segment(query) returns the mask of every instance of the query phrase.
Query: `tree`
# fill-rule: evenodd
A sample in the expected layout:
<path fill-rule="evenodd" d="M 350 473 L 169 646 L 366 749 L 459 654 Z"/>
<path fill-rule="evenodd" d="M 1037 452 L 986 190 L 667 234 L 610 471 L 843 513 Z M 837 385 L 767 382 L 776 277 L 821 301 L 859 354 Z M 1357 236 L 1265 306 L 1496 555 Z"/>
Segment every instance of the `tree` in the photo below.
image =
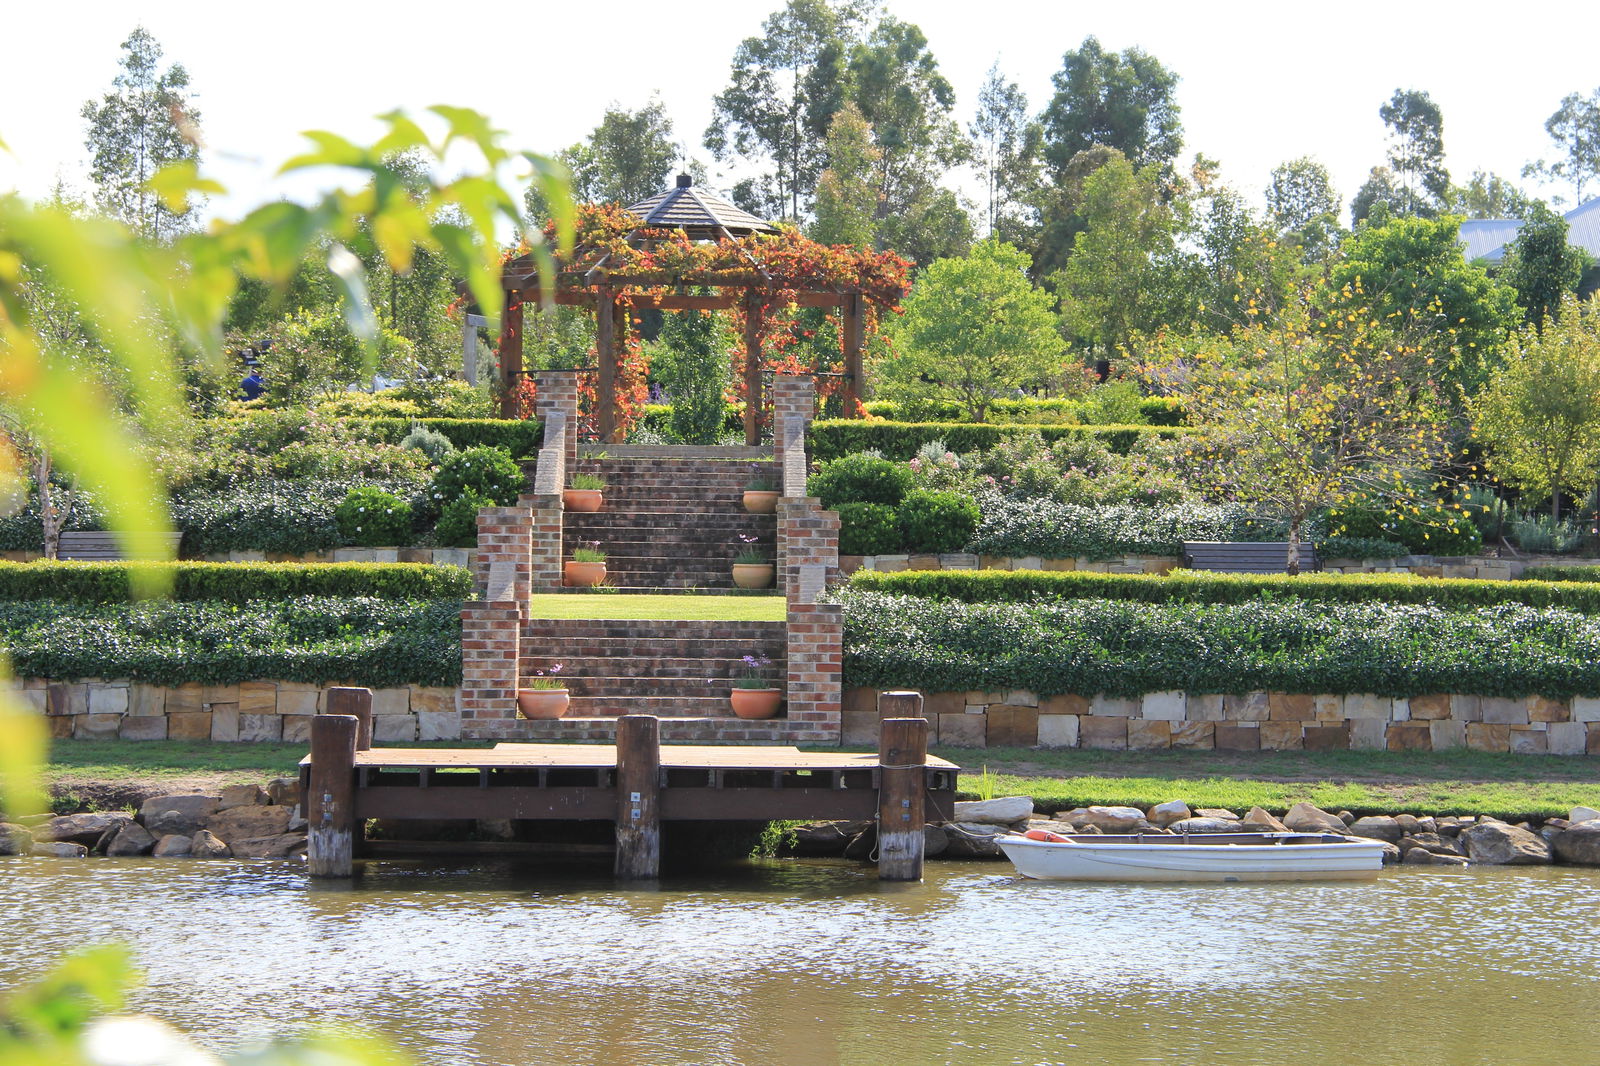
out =
<path fill-rule="evenodd" d="M 1426 91 L 1397 89 L 1389 101 L 1380 107 L 1379 115 L 1390 130 L 1391 141 L 1387 160 L 1400 181 L 1403 193 L 1401 214 L 1432 217 L 1443 207 L 1450 187 L 1448 171 L 1445 166 L 1442 136 L 1442 112 Z"/>
<path fill-rule="evenodd" d="M 1018 235 L 1012 231 L 1021 227 L 1014 214 L 1037 180 L 1037 159 L 1042 133 L 1040 125 L 1028 117 L 1026 97 L 1016 84 L 1003 79 L 997 62 L 991 67 L 978 98 L 978 109 L 967 130 L 974 144 L 977 169 L 984 186 L 987 203 L 987 235 L 1010 239 Z"/>
<path fill-rule="evenodd" d="M 1295 248 L 1280 243 L 1272 232 L 1258 221 L 1241 195 L 1224 185 L 1212 188 L 1201 202 L 1206 206 L 1198 212 L 1197 225 L 1187 238 L 1198 245 L 1197 269 L 1191 289 L 1210 320 L 1220 319 L 1234 325 L 1243 325 L 1258 313 L 1274 314 L 1292 295 L 1298 259 Z"/>
<path fill-rule="evenodd" d="M 689 310 L 665 314 L 660 339 L 663 350 L 653 365 L 672 402 L 671 426 L 674 434 L 682 443 L 706 445 L 715 444 L 723 428 L 729 372 L 729 346 L 728 323 L 721 313 Z"/>
<path fill-rule="evenodd" d="M 872 144 L 872 128 L 855 103 L 847 103 L 834 118 L 829 130 L 827 142 L 828 166 L 819 177 L 815 205 L 815 222 L 810 228 L 813 239 L 825 244 L 849 244 L 864 247 L 875 247 L 879 213 L 880 189 L 875 177 L 881 151 Z"/>
<path fill-rule="evenodd" d="M 196 210 L 192 200 L 177 212 L 147 185 L 161 168 L 182 161 L 199 163 L 199 113 L 193 109 L 188 76 L 183 66 L 175 64 L 160 72 L 161 46 L 141 25 L 122 43 L 121 72 L 113 80 L 113 89 L 96 102 L 86 102 L 80 113 L 88 124 L 85 140 L 97 205 L 148 240 L 167 240 L 192 224 Z"/>
<path fill-rule="evenodd" d="M 781 216 L 798 221 L 808 209 L 818 176 L 825 163 L 823 147 L 828 126 L 845 101 L 845 70 L 855 31 L 850 11 L 823 0 L 791 0 L 763 23 L 763 34 L 745 39 L 735 50 L 730 85 L 713 99 L 713 118 L 704 135 L 704 144 L 720 162 L 734 157 L 766 161 L 770 169 L 758 178 L 742 181 L 733 192 L 740 206 L 766 216 Z"/>
<path fill-rule="evenodd" d="M 1441 413 L 1430 387 L 1425 350 L 1399 342 L 1378 323 L 1376 311 L 1338 293 L 1332 295 L 1339 313 L 1324 316 L 1328 298 L 1304 295 L 1274 321 L 1254 320 L 1231 334 L 1157 338 L 1145 374 L 1182 398 L 1196 431 L 1189 440 L 1196 477 L 1225 498 L 1264 506 L 1288 521 L 1287 570 L 1298 575 L 1304 524 L 1317 511 L 1371 498 L 1411 501 L 1417 481 L 1446 455 Z"/>
<path fill-rule="evenodd" d="M 1060 173 L 1077 153 L 1097 145 L 1117 149 L 1138 168 L 1153 165 L 1168 169 L 1182 146 L 1182 132 L 1175 92 L 1178 77 L 1151 55 L 1133 47 L 1118 53 L 1107 53 L 1092 35 L 1077 50 L 1065 53 L 1062 68 L 1052 78 L 1056 93 L 1042 115 L 1045 159 Z"/>
<path fill-rule="evenodd" d="M 1049 295 L 1028 281 L 1029 257 L 1015 247 L 989 238 L 975 246 L 967 257 L 937 259 L 920 274 L 904 304 L 905 313 L 894 332 L 900 351 L 884 362 L 885 395 L 937 396 L 959 402 L 973 421 L 982 422 L 992 401 L 1024 386 L 1045 382 L 1057 372 L 1064 347 L 1058 333 Z"/>
<path fill-rule="evenodd" d="M 1586 264 L 1586 255 L 1567 243 L 1568 223 L 1542 203 L 1533 203 L 1526 220 L 1511 243 L 1500 269 L 1498 279 L 1516 290 L 1517 303 L 1522 307 L 1526 322 L 1542 328 L 1547 316 L 1554 311 L 1564 297 L 1576 290 Z"/>
<path fill-rule="evenodd" d="M 1128 343 L 1135 331 L 1148 331 L 1168 322 L 1181 285 L 1176 276 L 1182 273 L 1175 242 L 1183 222 L 1174 206 L 1163 201 L 1155 166 L 1136 171 L 1128 160 L 1115 153 L 1083 181 L 1080 212 L 1086 228 L 1077 236 L 1065 266 L 1051 278 L 1061 299 L 1062 316 L 1075 337 L 1110 354 Z"/>
<path fill-rule="evenodd" d="M 1565 153 L 1564 157 L 1553 162 L 1537 161 L 1524 168 L 1522 176 L 1560 180 L 1572 183 L 1576 203 L 1583 203 L 1586 186 L 1600 178 L 1600 87 L 1586 98 L 1574 93 L 1564 97 L 1558 110 L 1547 119 L 1545 127 L 1550 136 Z"/>
<path fill-rule="evenodd" d="M 1532 206 L 1538 202 L 1529 197 L 1510 181 L 1498 175 L 1478 169 L 1472 175 L 1466 187 L 1454 186 L 1450 190 L 1449 211 L 1471 219 L 1487 219 L 1526 218 Z"/>
<path fill-rule="evenodd" d="M 1379 166 L 1371 169 L 1368 178 L 1358 190 L 1351 202 L 1352 225 L 1358 226 L 1365 221 L 1381 225 L 1392 217 L 1404 214 L 1406 194 L 1402 184 L 1389 167 Z"/>
<path fill-rule="evenodd" d="M 1329 274 L 1334 290 L 1361 287 L 1376 314 L 1397 333 L 1419 336 L 1456 394 L 1471 395 L 1480 387 L 1497 350 L 1520 320 L 1514 290 L 1491 279 L 1480 265 L 1466 263 L 1459 239 L 1459 217 L 1445 216 L 1437 219 L 1397 218 L 1382 225 L 1368 224 L 1347 238 Z"/>
<path fill-rule="evenodd" d="M 625 206 L 637 203 L 666 188 L 680 154 L 673 136 L 673 126 L 660 99 L 655 97 L 637 111 L 627 111 L 613 104 L 607 108 L 600 124 L 592 132 L 586 144 L 575 145 L 561 156 L 571 171 L 575 196 L 587 202 L 618 202 Z"/>
<path fill-rule="evenodd" d="M 1282 240 L 1291 240 L 1300 246 L 1306 261 L 1322 261 L 1336 248 L 1341 231 L 1338 221 L 1342 203 L 1326 167 L 1310 157 L 1304 156 L 1279 164 L 1271 173 L 1269 184 L 1265 192 L 1268 218 Z"/>
<path fill-rule="evenodd" d="M 1506 347 L 1505 360 L 1471 406 L 1475 436 L 1487 446 L 1487 466 L 1497 476 L 1535 497 L 1551 496 L 1553 518 L 1559 521 L 1561 492 L 1586 492 L 1600 476 L 1600 307 L 1566 292 L 1561 298 L 1558 312 L 1541 329 L 1531 323 L 1513 336 Z"/>

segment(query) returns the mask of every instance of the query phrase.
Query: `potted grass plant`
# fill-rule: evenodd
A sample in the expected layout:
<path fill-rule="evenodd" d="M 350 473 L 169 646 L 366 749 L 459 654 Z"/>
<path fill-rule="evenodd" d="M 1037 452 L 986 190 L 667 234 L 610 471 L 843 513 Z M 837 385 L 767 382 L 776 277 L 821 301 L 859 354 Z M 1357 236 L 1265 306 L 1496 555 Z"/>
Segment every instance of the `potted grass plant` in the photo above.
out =
<path fill-rule="evenodd" d="M 572 553 L 572 558 L 563 564 L 563 583 L 570 587 L 594 587 L 604 582 L 606 578 L 606 553 L 598 548 L 598 542 L 588 542 L 587 545 L 575 548 Z"/>
<path fill-rule="evenodd" d="M 734 679 L 729 698 L 734 715 L 742 719 L 753 720 L 766 719 L 775 716 L 782 701 L 782 691 L 767 675 L 767 670 L 772 664 L 772 660 L 763 656 L 745 655 L 742 660 L 744 665 L 740 675 Z"/>
<path fill-rule="evenodd" d="M 743 492 L 742 503 L 748 513 L 768 514 L 775 513 L 780 494 L 776 476 L 759 471 L 748 481 Z"/>
<path fill-rule="evenodd" d="M 521 717 L 528 720 L 551 720 L 561 718 L 569 707 L 570 693 L 561 675 L 562 665 L 558 663 L 545 670 L 537 671 L 534 676 L 525 679 L 517 694 L 518 711 Z"/>
<path fill-rule="evenodd" d="M 732 567 L 732 576 L 737 587 L 744 589 L 760 589 L 769 587 L 773 582 L 776 567 L 768 559 L 765 552 L 756 542 L 758 538 L 741 533 L 740 540 L 744 545 L 735 556 Z"/>
<path fill-rule="evenodd" d="M 605 481 L 595 474 L 573 474 L 569 480 L 569 485 L 562 493 L 563 506 L 565 510 L 580 512 L 596 512 L 601 509 L 603 502 L 603 492 L 606 486 Z"/>

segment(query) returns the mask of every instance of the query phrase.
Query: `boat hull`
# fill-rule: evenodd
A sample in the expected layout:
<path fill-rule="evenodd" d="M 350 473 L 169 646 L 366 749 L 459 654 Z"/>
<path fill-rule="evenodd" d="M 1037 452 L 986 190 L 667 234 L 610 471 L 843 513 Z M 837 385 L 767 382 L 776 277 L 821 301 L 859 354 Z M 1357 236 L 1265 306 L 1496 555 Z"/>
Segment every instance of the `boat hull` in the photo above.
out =
<path fill-rule="evenodd" d="M 1383 843 L 1355 841 L 1292 843 L 1275 840 L 1251 843 L 1140 842 L 1137 837 L 1114 842 L 1066 840 L 1058 842 L 1033 840 L 1018 836 L 1001 836 L 996 841 L 1022 876 L 1044 880 L 1131 881 L 1149 882 L 1178 881 L 1238 882 L 1289 880 L 1357 880 L 1374 878 L 1382 868 Z"/>

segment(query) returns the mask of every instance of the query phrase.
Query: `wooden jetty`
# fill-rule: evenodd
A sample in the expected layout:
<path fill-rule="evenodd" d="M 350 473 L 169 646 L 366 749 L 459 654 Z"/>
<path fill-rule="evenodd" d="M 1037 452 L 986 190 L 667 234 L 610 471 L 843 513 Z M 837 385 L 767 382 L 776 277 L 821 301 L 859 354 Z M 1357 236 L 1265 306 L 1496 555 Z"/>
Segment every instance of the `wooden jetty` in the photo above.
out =
<path fill-rule="evenodd" d="M 921 717 L 885 718 L 879 753 L 808 752 L 793 747 L 660 745 L 658 719 L 644 714 L 619 717 L 615 745 L 502 743 L 485 749 L 371 748 L 370 692 L 345 688 L 330 700 L 330 713 L 313 718 L 311 752 L 299 765 L 308 827 L 308 864 L 313 877 L 349 877 L 362 849 L 362 827 L 367 819 L 481 819 L 611 821 L 615 824 L 615 874 L 622 879 L 651 879 L 660 871 L 660 823 L 671 821 L 876 820 L 879 828 L 879 873 L 886 880 L 918 880 L 922 877 L 924 824 L 952 817 L 959 766 L 927 754 L 927 721 Z M 915 709 L 910 698 L 894 706 Z"/>

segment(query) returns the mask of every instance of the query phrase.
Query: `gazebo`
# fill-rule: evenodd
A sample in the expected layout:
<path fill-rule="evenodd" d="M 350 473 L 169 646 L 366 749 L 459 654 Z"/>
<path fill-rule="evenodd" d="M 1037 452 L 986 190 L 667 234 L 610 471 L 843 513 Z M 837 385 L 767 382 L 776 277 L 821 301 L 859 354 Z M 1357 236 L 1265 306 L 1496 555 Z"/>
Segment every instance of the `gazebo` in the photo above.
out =
<path fill-rule="evenodd" d="M 744 211 L 679 174 L 675 187 L 627 208 L 586 208 L 571 259 L 557 263 L 554 303 L 591 308 L 596 317 L 595 417 L 597 434 L 602 441 L 619 442 L 624 428 L 619 416 L 618 377 L 630 311 L 654 308 L 664 311 L 733 309 L 743 311 L 745 427 L 748 444 L 759 444 L 763 403 L 763 337 L 769 309 L 775 305 L 837 309 L 840 322 L 844 411 L 854 414 L 859 408 L 866 323 L 874 305 L 894 304 L 904 295 L 906 264 L 897 255 L 823 246 Z M 507 261 L 501 278 L 506 298 L 499 352 L 504 415 L 515 416 L 515 388 L 523 370 L 524 307 L 538 308 L 539 276 L 535 258 L 530 253 Z"/>

